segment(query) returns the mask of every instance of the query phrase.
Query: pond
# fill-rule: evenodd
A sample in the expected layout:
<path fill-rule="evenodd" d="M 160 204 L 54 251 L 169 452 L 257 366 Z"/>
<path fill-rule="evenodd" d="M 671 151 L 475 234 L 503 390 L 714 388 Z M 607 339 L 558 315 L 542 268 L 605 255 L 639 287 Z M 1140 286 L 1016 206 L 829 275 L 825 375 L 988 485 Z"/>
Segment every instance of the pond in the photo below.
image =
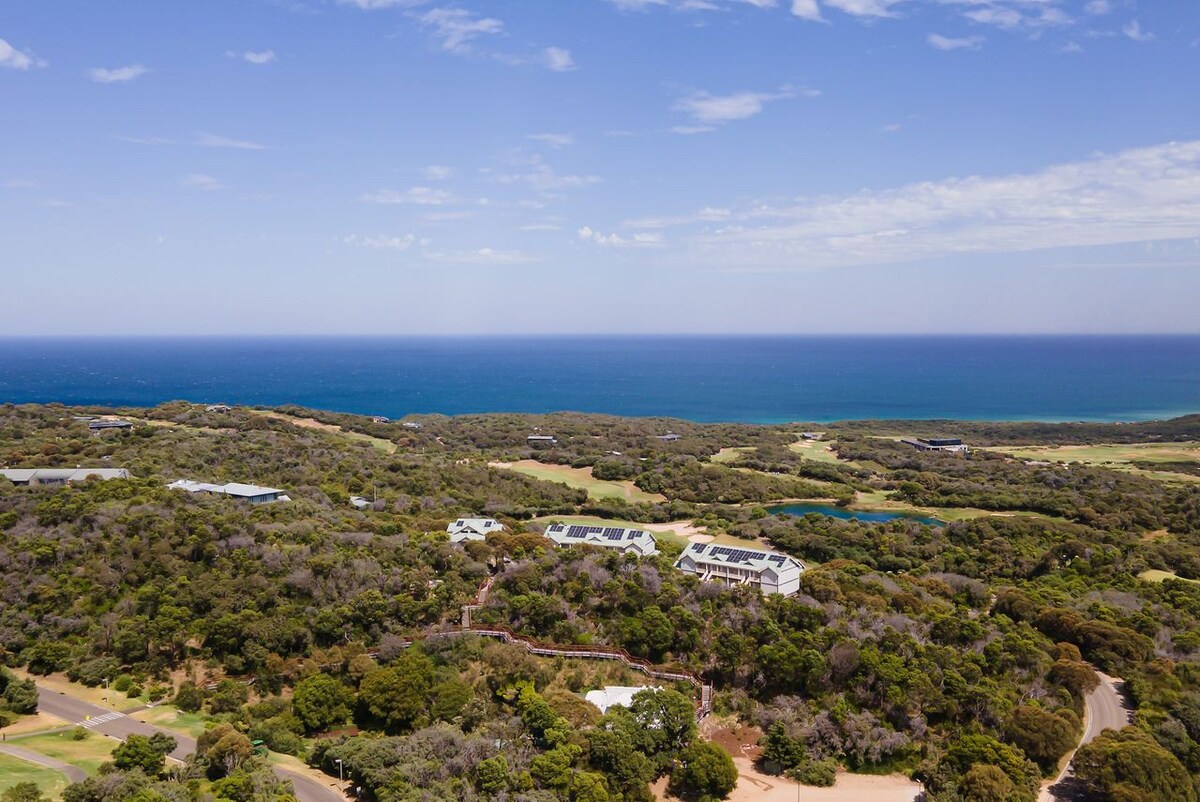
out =
<path fill-rule="evenodd" d="M 834 504 L 822 503 L 798 503 L 768 507 L 771 514 L 802 516 L 808 514 L 818 514 L 845 520 L 855 519 L 865 522 L 885 522 L 900 519 L 910 520 L 930 526 L 945 526 L 944 521 L 917 513 L 880 510 L 859 510 L 840 507 Z"/>

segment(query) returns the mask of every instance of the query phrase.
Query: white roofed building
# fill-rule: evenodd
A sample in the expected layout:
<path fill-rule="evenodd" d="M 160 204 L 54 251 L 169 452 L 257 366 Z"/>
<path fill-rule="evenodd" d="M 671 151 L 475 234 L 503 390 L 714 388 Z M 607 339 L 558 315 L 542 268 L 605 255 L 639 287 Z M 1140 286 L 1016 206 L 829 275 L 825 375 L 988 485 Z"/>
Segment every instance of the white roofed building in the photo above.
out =
<path fill-rule="evenodd" d="M 31 469 L 0 469 L 0 476 L 7 479 L 16 485 L 62 485 L 94 479 L 106 480 L 113 479 L 126 479 L 130 476 L 127 469 L 119 468 L 33 468 Z"/>
<path fill-rule="evenodd" d="M 615 527 L 581 525 L 553 524 L 546 529 L 545 536 L 560 546 L 570 546 L 585 545 L 602 548 L 619 550 L 625 553 L 632 553 L 642 557 L 657 554 L 658 550 L 654 536 L 649 532 L 643 530 Z"/>
<path fill-rule="evenodd" d="M 191 493 L 205 493 L 217 495 L 225 495 L 248 501 L 252 504 L 261 504 L 290 500 L 283 490 L 242 483 L 214 484 L 182 479 L 169 484 L 167 488 L 182 490 Z"/>
<path fill-rule="evenodd" d="M 461 518 L 447 525 L 447 532 L 452 543 L 459 543 L 469 540 L 481 541 L 486 539 L 487 534 L 504 531 L 505 527 L 493 518 Z"/>
<path fill-rule="evenodd" d="M 696 576 L 705 581 L 718 581 L 730 586 L 737 585 L 752 585 L 758 587 L 765 595 L 774 593 L 790 596 L 799 591 L 801 575 L 806 567 L 796 558 L 784 554 L 709 543 L 695 543 L 689 545 L 675 563 L 677 569 Z"/>
<path fill-rule="evenodd" d="M 661 690 L 656 686 L 607 686 L 600 689 L 589 691 L 585 694 L 585 700 L 598 708 L 603 713 L 607 712 L 609 708 L 616 706 L 628 708 L 631 704 L 634 696 L 642 691 L 651 690 Z"/>

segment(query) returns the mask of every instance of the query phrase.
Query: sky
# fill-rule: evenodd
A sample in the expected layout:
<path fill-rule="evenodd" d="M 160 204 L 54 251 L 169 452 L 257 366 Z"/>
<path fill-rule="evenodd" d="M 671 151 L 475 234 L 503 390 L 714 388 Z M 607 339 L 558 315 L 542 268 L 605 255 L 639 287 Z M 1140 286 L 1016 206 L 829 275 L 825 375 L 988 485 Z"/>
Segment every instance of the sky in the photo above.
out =
<path fill-rule="evenodd" d="M 0 335 L 655 333 L 1200 333 L 1200 3 L 1187 0 L 232 0 L 105 3 L 83 0 L 4 0 L 0 19 Z"/>

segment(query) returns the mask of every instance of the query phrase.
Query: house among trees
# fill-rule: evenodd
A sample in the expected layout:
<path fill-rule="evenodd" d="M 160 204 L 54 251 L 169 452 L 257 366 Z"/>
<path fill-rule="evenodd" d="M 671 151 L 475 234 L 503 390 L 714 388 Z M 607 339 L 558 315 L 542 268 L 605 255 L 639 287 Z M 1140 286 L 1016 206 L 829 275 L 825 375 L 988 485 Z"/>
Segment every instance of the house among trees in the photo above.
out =
<path fill-rule="evenodd" d="M 579 525 L 553 524 L 546 529 L 545 536 L 559 546 L 587 545 L 602 548 L 619 550 L 625 553 L 633 553 L 640 557 L 650 556 L 658 553 L 656 542 L 652 534 L 646 531 L 628 528 Z"/>
<path fill-rule="evenodd" d="M 232 410 L 231 406 L 224 404 L 214 404 L 206 406 L 205 411 L 211 413 L 226 413 Z"/>
<path fill-rule="evenodd" d="M 606 686 L 600 689 L 588 691 L 585 695 L 585 700 L 598 708 L 602 714 L 607 712 L 610 708 L 616 706 L 630 708 L 634 695 L 647 690 L 662 690 L 657 686 Z"/>
<path fill-rule="evenodd" d="M 283 490 L 242 483 L 230 483 L 221 485 L 206 483 L 185 479 L 181 479 L 169 484 L 167 488 L 183 490 L 189 493 L 206 493 L 216 495 L 225 495 L 247 501 L 252 504 L 256 505 L 290 500 Z"/>
<path fill-rule="evenodd" d="M 469 540 L 483 541 L 488 534 L 502 531 L 506 528 L 494 519 L 490 518 L 460 518 L 448 525 L 447 530 L 451 543 L 459 543 Z"/>
<path fill-rule="evenodd" d="M 19 486 L 60 486 L 65 484 L 85 481 L 93 478 L 102 480 L 119 479 L 127 479 L 130 475 L 126 468 L 36 468 L 34 469 L 0 469 L 0 476 Z"/>
<path fill-rule="evenodd" d="M 668 442 L 672 442 L 676 441 L 680 439 L 680 435 L 672 432 L 667 433 L 662 435 L 657 435 L 656 437 L 659 441 Z"/>
<path fill-rule="evenodd" d="M 959 438 L 907 438 L 900 441 L 921 451 L 940 451 L 958 453 L 966 453 L 970 448 Z"/>
<path fill-rule="evenodd" d="M 527 444 L 534 447 L 553 445 L 557 444 L 558 442 L 556 437 L 552 435 L 531 435 L 527 437 Z"/>
<path fill-rule="evenodd" d="M 385 416 L 377 415 L 371 417 L 371 420 L 376 423 L 385 424 L 390 422 L 390 419 Z"/>
<path fill-rule="evenodd" d="M 112 419 L 97 419 L 88 422 L 89 430 L 93 433 L 98 433 L 105 430 L 129 430 L 133 428 L 133 424 L 129 421 Z"/>
<path fill-rule="evenodd" d="M 405 428 L 414 430 L 418 430 L 422 428 L 422 424 L 420 422 L 412 421 L 406 421 L 401 424 Z"/>
<path fill-rule="evenodd" d="M 677 569 L 696 576 L 703 581 L 718 581 L 728 586 L 739 585 L 751 585 L 757 587 L 765 594 L 792 595 L 799 591 L 801 575 L 806 567 L 796 558 L 784 554 L 709 543 L 693 543 L 687 548 L 675 563 Z"/>

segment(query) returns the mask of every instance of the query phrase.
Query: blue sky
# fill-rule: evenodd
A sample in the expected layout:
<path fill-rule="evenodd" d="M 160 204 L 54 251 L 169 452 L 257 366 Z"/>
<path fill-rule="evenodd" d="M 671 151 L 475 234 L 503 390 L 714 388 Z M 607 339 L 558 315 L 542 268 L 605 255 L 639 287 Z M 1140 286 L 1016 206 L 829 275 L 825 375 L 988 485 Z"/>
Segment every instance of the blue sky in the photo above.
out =
<path fill-rule="evenodd" d="M 84 0 L 6 0 L 0 10 L 0 259 L 0 334 L 799 332 L 1200 332 L 1200 2 L 1133 0 L 208 0 L 202 3 L 97 3 Z"/>

